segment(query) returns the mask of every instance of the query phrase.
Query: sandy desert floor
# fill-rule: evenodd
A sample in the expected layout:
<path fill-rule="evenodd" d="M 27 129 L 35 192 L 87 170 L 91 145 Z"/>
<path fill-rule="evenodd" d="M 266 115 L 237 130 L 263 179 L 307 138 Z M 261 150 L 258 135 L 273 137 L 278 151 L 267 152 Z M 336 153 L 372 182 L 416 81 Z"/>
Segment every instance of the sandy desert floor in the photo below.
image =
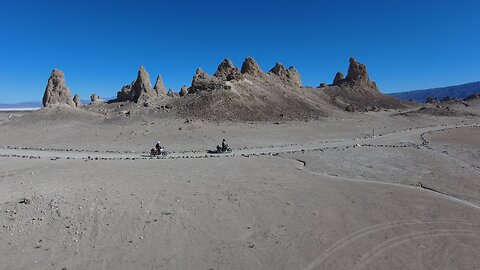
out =
<path fill-rule="evenodd" d="M 219 123 L 165 119 L 106 119 L 87 113 L 55 120 L 35 117 L 28 113 L 0 114 L 0 269 L 311 269 L 480 269 L 480 122 L 478 117 L 401 116 L 392 111 L 355 114 L 337 113 L 330 117 L 310 122 L 250 123 Z M 151 159 L 145 154 L 159 138 L 170 153 L 167 159 Z M 225 137 L 234 151 L 227 155 L 205 155 Z"/>

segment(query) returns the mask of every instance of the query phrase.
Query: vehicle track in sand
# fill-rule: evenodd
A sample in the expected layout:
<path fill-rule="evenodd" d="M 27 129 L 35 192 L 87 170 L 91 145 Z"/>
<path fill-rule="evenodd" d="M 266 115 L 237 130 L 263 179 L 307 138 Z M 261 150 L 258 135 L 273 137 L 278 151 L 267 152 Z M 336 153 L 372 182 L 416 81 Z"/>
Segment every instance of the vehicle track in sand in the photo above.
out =
<path fill-rule="evenodd" d="M 383 253 L 393 248 L 398 246 L 415 240 L 427 238 L 447 237 L 458 236 L 466 236 L 470 238 L 475 237 L 480 237 L 480 231 L 476 230 L 467 230 L 459 229 L 461 230 L 451 229 L 440 229 L 438 230 L 430 230 L 415 232 L 408 234 L 404 235 L 400 235 L 389 239 L 375 246 L 361 257 L 356 265 L 351 269 L 356 270 L 365 269 L 371 261 Z"/>
<path fill-rule="evenodd" d="M 369 261 L 383 252 L 396 246 L 417 238 L 432 236 L 438 237 L 451 235 L 457 233 L 467 233 L 473 235 L 480 236 L 480 231 L 474 228 L 480 227 L 480 223 L 476 223 L 466 222 L 462 220 L 444 220 L 440 219 L 424 220 L 410 219 L 412 220 L 400 220 L 393 222 L 372 225 L 356 231 L 342 238 L 334 243 L 317 257 L 302 270 L 324 269 L 329 260 L 343 253 L 348 253 L 348 248 L 352 246 L 356 243 L 360 243 L 367 238 L 372 238 L 377 234 L 382 236 L 386 233 L 391 232 L 395 230 L 402 229 L 410 233 L 397 235 L 379 243 L 374 245 L 371 249 L 366 251 L 358 261 L 357 268 L 360 268 L 368 264 Z M 437 229 L 425 229 L 424 227 L 440 227 Z M 450 226 L 457 227 L 462 227 L 459 229 L 455 229 L 447 228 Z"/>

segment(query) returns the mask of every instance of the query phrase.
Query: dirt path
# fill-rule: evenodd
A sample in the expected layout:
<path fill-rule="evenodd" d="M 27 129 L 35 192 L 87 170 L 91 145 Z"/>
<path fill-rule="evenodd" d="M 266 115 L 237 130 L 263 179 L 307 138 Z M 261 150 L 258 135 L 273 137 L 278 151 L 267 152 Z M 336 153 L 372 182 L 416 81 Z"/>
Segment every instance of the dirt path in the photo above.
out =
<path fill-rule="evenodd" d="M 168 159 L 189 158 L 227 157 L 236 156 L 265 155 L 273 155 L 285 153 L 290 153 L 302 151 L 314 151 L 337 150 L 342 148 L 359 147 L 406 147 L 410 146 L 417 147 L 428 143 L 424 138 L 424 134 L 458 128 L 473 127 L 479 127 L 480 124 L 466 124 L 462 125 L 445 125 L 398 130 L 382 136 L 326 141 L 292 145 L 278 147 L 276 146 L 269 146 L 262 148 L 238 149 L 229 154 L 208 154 L 204 152 L 195 152 L 191 151 L 181 152 L 172 152 L 168 155 Z M 151 159 L 148 153 L 126 152 L 109 152 L 57 149 L 44 149 L 16 148 L 5 146 L 0 149 L 0 156 L 5 157 L 11 157 L 37 159 L 50 159 L 54 160 L 61 159 L 107 160 L 149 160 Z"/>

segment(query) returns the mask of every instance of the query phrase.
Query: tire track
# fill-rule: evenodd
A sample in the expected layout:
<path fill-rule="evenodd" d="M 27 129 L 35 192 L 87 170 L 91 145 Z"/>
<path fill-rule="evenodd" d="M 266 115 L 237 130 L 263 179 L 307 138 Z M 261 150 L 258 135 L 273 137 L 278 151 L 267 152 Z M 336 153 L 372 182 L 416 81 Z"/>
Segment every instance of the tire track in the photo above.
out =
<path fill-rule="evenodd" d="M 360 259 L 358 263 L 351 269 L 355 270 L 359 270 L 365 268 L 369 264 L 371 260 L 377 257 L 384 252 L 395 247 L 408 242 L 411 241 L 424 238 L 435 237 L 461 236 L 480 237 L 480 231 L 466 230 L 431 230 L 427 231 L 423 231 L 395 237 L 389 239 L 374 247 L 368 252 L 363 255 Z"/>
<path fill-rule="evenodd" d="M 465 223 L 460 220 L 431 220 L 423 221 L 413 219 L 409 220 L 405 220 L 387 223 L 378 224 L 361 229 L 350 234 L 339 240 L 322 253 L 316 258 L 306 267 L 301 270 L 312 270 L 320 266 L 324 263 L 335 254 L 359 239 L 374 233 L 393 228 L 401 226 L 418 225 L 445 224 L 460 224 L 476 226 L 480 225 L 480 223 Z"/>

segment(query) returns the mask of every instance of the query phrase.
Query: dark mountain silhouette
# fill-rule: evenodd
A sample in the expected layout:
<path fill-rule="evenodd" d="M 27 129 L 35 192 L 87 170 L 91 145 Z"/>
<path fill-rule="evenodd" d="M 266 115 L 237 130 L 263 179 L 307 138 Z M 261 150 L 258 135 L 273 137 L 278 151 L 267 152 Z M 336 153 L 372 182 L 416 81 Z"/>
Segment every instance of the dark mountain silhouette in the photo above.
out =
<path fill-rule="evenodd" d="M 467 97 L 476 93 L 480 93 L 480 82 L 474 82 L 460 85 L 444 87 L 410 91 L 393 93 L 386 94 L 399 99 L 407 100 L 411 99 L 416 102 L 426 102 L 427 97 L 431 97 L 435 99 L 441 99 L 447 96 L 454 98 L 463 99 Z"/>

